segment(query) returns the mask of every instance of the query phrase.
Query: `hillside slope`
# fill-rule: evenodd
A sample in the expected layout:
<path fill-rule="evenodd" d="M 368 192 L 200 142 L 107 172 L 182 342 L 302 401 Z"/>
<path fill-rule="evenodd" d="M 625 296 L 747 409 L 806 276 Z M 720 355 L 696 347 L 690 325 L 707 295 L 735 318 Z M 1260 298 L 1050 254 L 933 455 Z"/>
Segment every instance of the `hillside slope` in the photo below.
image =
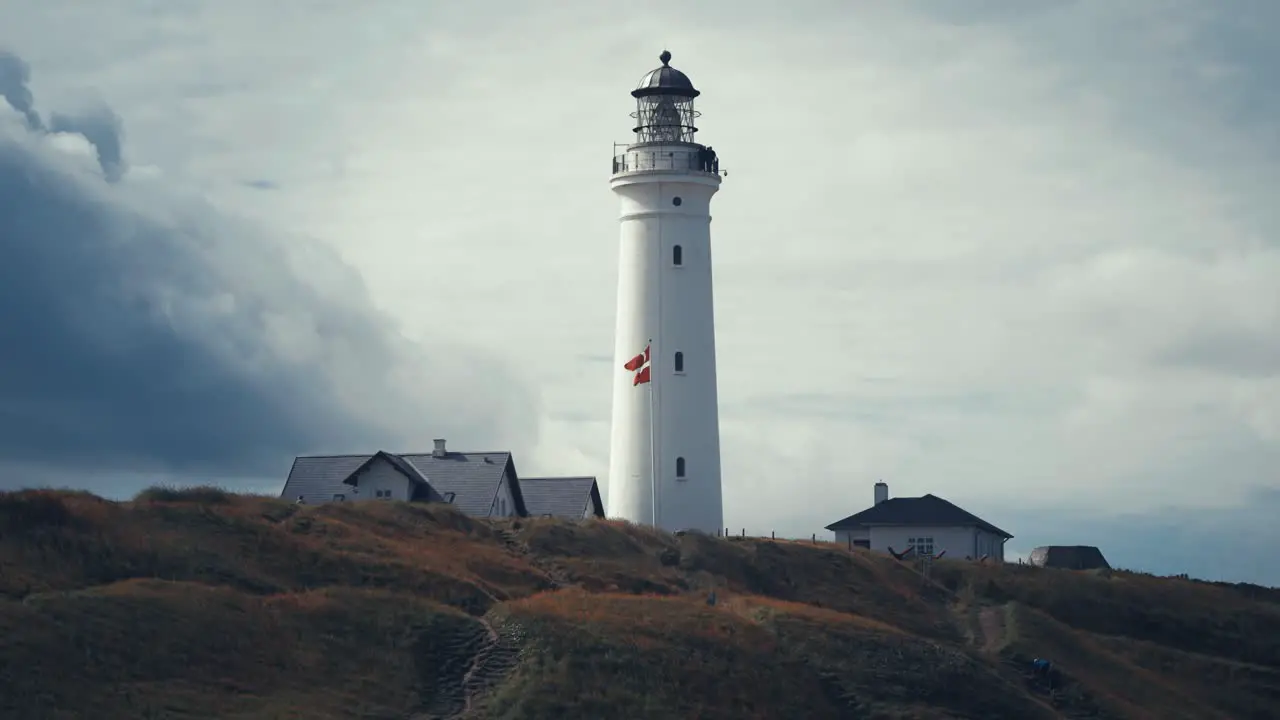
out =
<path fill-rule="evenodd" d="M 0 495 L 0 717 L 9 718 L 697 718 L 1280 718 L 1280 592 L 1117 573 L 1107 575 L 937 562 L 931 581 L 891 558 L 825 544 L 665 535 L 619 522 L 475 521 L 442 506 L 377 503 L 304 506 L 208 491 L 158 493 L 131 503 L 112 503 L 87 494 L 26 491 Z M 1064 674 L 1055 692 L 1026 675 L 1027 660 L 1038 654 L 1054 659 Z"/>

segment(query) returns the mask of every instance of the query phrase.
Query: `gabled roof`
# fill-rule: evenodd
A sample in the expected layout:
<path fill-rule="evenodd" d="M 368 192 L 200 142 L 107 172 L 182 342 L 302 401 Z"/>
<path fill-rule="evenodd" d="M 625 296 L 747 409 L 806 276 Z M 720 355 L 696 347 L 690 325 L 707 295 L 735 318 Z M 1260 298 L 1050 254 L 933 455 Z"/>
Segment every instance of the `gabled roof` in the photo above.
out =
<path fill-rule="evenodd" d="M 389 463 L 399 472 L 415 483 L 426 483 L 427 479 L 415 468 L 396 455 L 385 451 L 378 451 L 362 463 L 346 477 L 341 482 L 346 485 L 356 485 L 358 475 L 379 460 L 383 460 Z"/>
<path fill-rule="evenodd" d="M 499 491 L 501 481 L 505 474 L 511 478 L 510 489 L 517 514 L 521 516 L 527 515 L 522 491 L 510 452 L 446 452 L 443 457 L 436 457 L 432 453 L 404 454 L 400 456 L 427 478 L 433 488 L 442 493 L 455 492 L 454 505 L 467 514 L 487 515 Z"/>
<path fill-rule="evenodd" d="M 307 503 L 330 501 L 335 494 L 346 494 L 351 491 L 345 481 L 356 472 L 379 457 L 383 457 L 412 479 L 416 476 L 423 478 L 429 487 L 440 494 L 454 493 L 453 504 L 467 514 L 484 516 L 488 514 L 499 491 L 504 474 L 511 478 L 510 488 L 517 515 L 527 515 L 523 497 L 510 452 L 449 452 L 439 458 L 430 453 L 400 454 L 381 452 L 373 454 L 297 457 L 281 494 L 284 499 L 293 500 L 301 495 Z"/>
<path fill-rule="evenodd" d="M 343 480 L 343 484 L 358 487 L 358 476 L 368 468 L 379 461 L 387 462 L 397 471 L 409 479 L 412 486 L 410 497 L 415 500 L 440 501 L 444 500 L 444 496 L 432 486 L 419 470 L 399 456 L 385 451 L 378 451 Z"/>
<path fill-rule="evenodd" d="M 553 478 L 521 478 L 521 485 L 529 515 L 535 517 L 548 515 L 567 518 L 582 518 L 589 507 L 595 517 L 604 518 L 604 511 L 597 482 L 595 477 L 557 477 Z"/>
<path fill-rule="evenodd" d="M 877 525 L 918 526 L 975 526 L 1008 539 L 1012 535 L 966 511 L 944 499 L 931 494 L 915 498 L 892 498 L 827 526 L 828 531 L 845 530 Z"/>

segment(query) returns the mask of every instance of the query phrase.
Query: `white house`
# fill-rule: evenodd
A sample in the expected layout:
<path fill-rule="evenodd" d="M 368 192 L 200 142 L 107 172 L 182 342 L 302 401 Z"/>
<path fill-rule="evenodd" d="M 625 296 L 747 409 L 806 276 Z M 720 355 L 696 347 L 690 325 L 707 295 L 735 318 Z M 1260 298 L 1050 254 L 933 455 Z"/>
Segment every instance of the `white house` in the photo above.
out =
<path fill-rule="evenodd" d="M 451 503 L 469 515 L 480 517 L 509 517 L 552 516 L 578 519 L 605 516 L 595 477 L 545 478 L 520 481 L 510 452 L 460 452 L 447 450 L 445 439 L 437 439 L 431 453 L 398 454 L 381 451 L 371 454 L 296 457 L 281 494 L 282 499 L 312 504 L 340 501 L 414 501 Z"/>
<path fill-rule="evenodd" d="M 836 542 L 900 555 L 914 548 L 915 554 L 937 556 L 945 552 L 949 557 L 975 559 L 986 557 L 995 561 L 1003 561 L 1005 543 L 1012 535 L 945 500 L 932 494 L 910 498 L 889 498 L 887 483 L 876 482 L 873 506 L 827 526 L 835 535 Z"/>

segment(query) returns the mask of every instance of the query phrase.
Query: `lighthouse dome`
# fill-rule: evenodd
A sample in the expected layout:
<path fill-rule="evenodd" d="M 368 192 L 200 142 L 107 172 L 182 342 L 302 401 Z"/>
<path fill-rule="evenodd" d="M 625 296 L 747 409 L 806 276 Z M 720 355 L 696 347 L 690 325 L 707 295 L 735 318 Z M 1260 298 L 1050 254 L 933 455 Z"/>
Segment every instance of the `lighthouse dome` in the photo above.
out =
<path fill-rule="evenodd" d="M 671 54 L 664 50 L 659 58 L 663 64 L 645 75 L 638 84 L 632 95 L 638 97 L 653 95 L 677 95 L 687 97 L 697 97 L 700 93 L 694 87 L 687 75 L 669 65 Z"/>

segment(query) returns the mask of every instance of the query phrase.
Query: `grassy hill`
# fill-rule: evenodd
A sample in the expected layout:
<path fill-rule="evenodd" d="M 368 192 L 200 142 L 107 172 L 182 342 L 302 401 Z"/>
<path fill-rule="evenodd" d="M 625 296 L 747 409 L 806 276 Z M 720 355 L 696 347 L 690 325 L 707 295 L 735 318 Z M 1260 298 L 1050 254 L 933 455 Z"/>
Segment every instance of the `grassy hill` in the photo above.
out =
<path fill-rule="evenodd" d="M 27 491 L 0 496 L 0 718 L 111 718 L 620 718 L 816 718 L 1280 718 L 1280 591 L 1115 572 L 1099 574 L 938 561 L 929 580 L 890 557 L 818 543 L 666 535 L 619 522 L 477 521 L 443 506 L 376 503 L 311 506 L 200 490 L 146 493 L 132 503 L 114 503 L 83 493 Z M 1064 675 L 1055 693 L 1027 676 L 1026 663 L 1037 654 L 1055 660 Z"/>

